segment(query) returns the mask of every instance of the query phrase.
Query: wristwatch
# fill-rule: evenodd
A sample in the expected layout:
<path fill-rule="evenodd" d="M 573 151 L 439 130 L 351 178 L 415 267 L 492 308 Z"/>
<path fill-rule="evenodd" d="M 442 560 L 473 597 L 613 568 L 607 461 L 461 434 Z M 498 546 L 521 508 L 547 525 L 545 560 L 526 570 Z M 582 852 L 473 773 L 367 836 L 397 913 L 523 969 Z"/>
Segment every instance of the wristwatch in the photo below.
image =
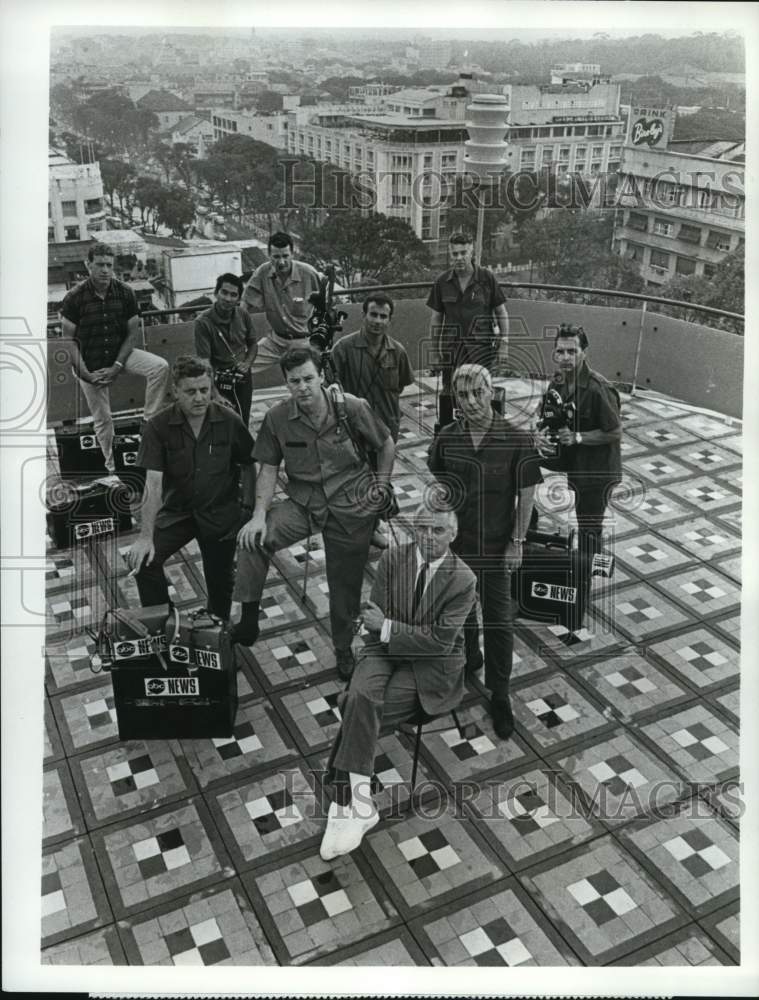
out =
<path fill-rule="evenodd" d="M 526 540 L 527 539 L 521 538 L 516 538 L 512 537 L 510 540 L 512 543 L 522 545 Z"/>
<path fill-rule="evenodd" d="M 582 443 L 582 435 L 580 432 L 576 432 L 575 435 L 575 444 L 577 445 L 581 445 Z"/>

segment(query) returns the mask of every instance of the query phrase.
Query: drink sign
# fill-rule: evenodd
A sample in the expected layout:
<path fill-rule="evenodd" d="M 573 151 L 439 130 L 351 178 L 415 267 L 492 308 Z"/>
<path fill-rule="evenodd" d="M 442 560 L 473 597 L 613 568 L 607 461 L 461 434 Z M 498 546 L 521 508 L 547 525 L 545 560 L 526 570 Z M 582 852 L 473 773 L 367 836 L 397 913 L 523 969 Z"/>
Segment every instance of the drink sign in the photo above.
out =
<path fill-rule="evenodd" d="M 631 106 L 630 113 L 627 142 L 634 147 L 646 147 L 660 149 L 666 149 L 671 138 L 674 124 L 674 109 L 662 109 Z"/>

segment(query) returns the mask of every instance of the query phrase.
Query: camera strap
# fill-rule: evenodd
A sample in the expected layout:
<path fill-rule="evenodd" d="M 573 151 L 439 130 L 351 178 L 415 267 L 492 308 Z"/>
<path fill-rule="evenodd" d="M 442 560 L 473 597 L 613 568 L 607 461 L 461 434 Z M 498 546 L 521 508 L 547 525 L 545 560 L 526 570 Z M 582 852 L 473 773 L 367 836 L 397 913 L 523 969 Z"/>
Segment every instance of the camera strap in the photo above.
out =
<path fill-rule="evenodd" d="M 237 359 L 229 344 L 220 329 L 219 330 L 216 326 L 215 329 L 224 346 L 227 350 L 234 365 L 238 364 L 237 363 Z M 231 319 L 230 321 L 230 327 L 231 325 Z"/>
<path fill-rule="evenodd" d="M 355 451 L 358 458 L 368 464 L 368 455 L 366 450 L 362 443 L 354 436 L 348 416 L 345 395 L 342 387 L 339 382 L 332 382 L 326 389 L 327 394 L 331 397 L 339 425 L 343 428 Z"/>

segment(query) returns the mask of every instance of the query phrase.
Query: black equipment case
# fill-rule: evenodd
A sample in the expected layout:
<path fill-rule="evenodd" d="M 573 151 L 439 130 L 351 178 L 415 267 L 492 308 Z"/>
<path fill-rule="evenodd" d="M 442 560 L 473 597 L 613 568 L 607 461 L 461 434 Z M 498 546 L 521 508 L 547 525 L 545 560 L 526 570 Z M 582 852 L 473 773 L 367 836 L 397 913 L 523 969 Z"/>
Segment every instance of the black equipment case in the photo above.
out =
<path fill-rule="evenodd" d="M 528 530 L 520 569 L 511 574 L 512 597 L 518 603 L 517 616 L 552 624 L 559 624 L 574 632 L 582 626 L 589 592 L 589 579 L 587 561 L 573 545 L 573 531 L 568 536 Z"/>
<path fill-rule="evenodd" d="M 57 548 L 66 548 L 86 539 L 97 536 L 129 532 L 133 525 L 130 504 L 132 497 L 132 491 L 117 479 L 111 477 L 80 484 L 63 482 L 54 487 L 49 495 L 47 517 L 50 534 Z"/>
<path fill-rule="evenodd" d="M 102 477 L 107 475 L 103 455 L 94 433 L 92 424 L 62 424 L 55 432 L 61 478 L 68 479 Z M 128 473 L 129 485 L 141 491 L 145 480 L 145 470 L 135 466 L 140 442 L 140 420 L 133 417 L 114 417 L 114 433 L 113 450 L 116 473 Z"/>
<path fill-rule="evenodd" d="M 104 669 L 110 669 L 120 739 L 220 738 L 232 736 L 238 701 L 235 664 L 229 635 L 223 623 L 204 610 L 184 613 L 164 605 L 125 611 L 117 608 L 107 614 L 97 640 Z"/>

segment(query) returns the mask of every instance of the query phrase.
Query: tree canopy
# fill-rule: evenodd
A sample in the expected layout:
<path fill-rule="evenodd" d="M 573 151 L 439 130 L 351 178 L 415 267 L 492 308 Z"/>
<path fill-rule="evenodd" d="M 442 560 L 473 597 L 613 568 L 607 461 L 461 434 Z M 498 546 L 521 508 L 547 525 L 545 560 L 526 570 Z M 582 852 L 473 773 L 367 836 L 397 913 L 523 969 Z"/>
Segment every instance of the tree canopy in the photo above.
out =
<path fill-rule="evenodd" d="M 332 211 L 322 225 L 305 225 L 301 239 L 301 252 L 304 258 L 320 268 L 334 263 L 339 270 L 343 284 L 352 284 L 359 273 L 362 281 L 372 279 L 382 282 L 412 280 L 430 266 L 429 250 L 405 221 L 376 213 L 364 215 L 358 210 Z"/>

